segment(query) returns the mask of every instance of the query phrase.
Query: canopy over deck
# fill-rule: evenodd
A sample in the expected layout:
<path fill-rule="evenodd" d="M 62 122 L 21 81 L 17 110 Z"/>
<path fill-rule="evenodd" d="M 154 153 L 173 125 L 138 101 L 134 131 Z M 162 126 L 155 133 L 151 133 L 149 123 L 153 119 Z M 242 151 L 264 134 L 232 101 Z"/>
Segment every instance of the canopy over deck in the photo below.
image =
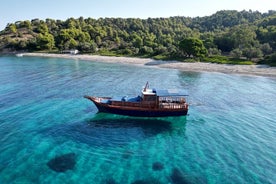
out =
<path fill-rule="evenodd" d="M 178 89 L 157 89 L 159 90 L 155 90 L 157 95 L 158 96 L 162 97 L 169 96 L 188 96 L 187 91 Z"/>
<path fill-rule="evenodd" d="M 160 97 L 173 96 L 188 96 L 187 91 L 178 89 L 146 89 L 146 91 L 142 91 L 143 94 L 146 95 L 144 94 L 151 95 L 156 95 Z"/>

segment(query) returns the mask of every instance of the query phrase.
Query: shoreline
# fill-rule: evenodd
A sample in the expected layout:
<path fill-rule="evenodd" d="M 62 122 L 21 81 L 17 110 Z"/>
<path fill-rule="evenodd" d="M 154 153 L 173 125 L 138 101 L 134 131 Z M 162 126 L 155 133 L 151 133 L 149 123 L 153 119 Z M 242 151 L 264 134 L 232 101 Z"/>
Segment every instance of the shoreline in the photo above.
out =
<path fill-rule="evenodd" d="M 170 61 L 156 60 L 148 58 L 143 58 L 121 57 L 108 56 L 90 55 L 81 55 L 59 54 L 37 53 L 22 53 L 22 56 L 45 57 L 73 59 L 102 62 L 111 63 L 130 64 L 144 66 L 149 66 L 154 67 L 165 68 L 176 69 L 180 71 L 203 72 L 214 72 L 231 74 L 254 75 L 259 76 L 276 77 L 276 67 L 270 67 L 266 65 L 234 65 L 226 64 L 204 63 L 205 62 L 188 63 L 176 61 Z"/>

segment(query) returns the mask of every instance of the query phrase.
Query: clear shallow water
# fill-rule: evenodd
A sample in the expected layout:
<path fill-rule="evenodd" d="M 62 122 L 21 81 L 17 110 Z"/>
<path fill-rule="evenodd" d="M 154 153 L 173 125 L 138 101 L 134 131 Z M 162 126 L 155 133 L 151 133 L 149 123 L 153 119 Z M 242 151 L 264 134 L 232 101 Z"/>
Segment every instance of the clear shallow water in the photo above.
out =
<path fill-rule="evenodd" d="M 276 106 L 276 79 L 264 77 L 232 75 L 216 73 L 199 73 L 181 72 L 176 70 L 103 63 L 63 59 L 26 57 L 0 57 L 0 183 L 135 183 L 272 183 L 276 183 L 276 122 L 275 118 Z M 106 114 L 96 114 L 97 110 L 93 104 L 81 96 L 86 95 L 113 96 L 138 95 L 147 80 L 153 88 L 185 88 L 189 93 L 189 100 L 191 104 L 188 117 L 150 118 L 135 118 Z M 75 156 L 75 164 L 72 168 L 64 172 L 57 172 L 50 168 L 48 163 L 51 159 L 71 153 Z"/>

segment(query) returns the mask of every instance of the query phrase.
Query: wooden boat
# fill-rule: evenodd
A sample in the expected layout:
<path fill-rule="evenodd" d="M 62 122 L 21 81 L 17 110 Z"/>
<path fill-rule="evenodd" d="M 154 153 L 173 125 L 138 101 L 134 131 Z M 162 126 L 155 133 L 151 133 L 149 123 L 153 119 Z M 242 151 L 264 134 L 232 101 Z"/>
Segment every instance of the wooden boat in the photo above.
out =
<path fill-rule="evenodd" d="M 90 100 L 95 104 L 99 111 L 99 112 L 103 112 L 116 114 L 123 115 L 145 117 L 155 117 L 176 116 L 180 116 L 187 115 L 188 109 L 188 104 L 186 101 L 186 94 L 183 94 L 183 91 L 173 89 L 173 90 L 168 89 L 164 90 L 149 89 L 149 84 L 147 83 L 143 89 L 140 96 L 132 98 L 127 98 L 126 96 L 120 99 L 117 99 L 109 97 L 103 97 L 83 96 Z"/>

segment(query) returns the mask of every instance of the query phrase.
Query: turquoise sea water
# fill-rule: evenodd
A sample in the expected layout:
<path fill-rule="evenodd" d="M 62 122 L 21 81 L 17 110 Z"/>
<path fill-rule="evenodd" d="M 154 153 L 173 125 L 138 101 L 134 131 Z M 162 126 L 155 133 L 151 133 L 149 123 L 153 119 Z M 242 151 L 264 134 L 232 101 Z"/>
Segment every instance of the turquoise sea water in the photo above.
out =
<path fill-rule="evenodd" d="M 241 183 L 248 184 L 257 183 L 264 184 L 276 182 L 276 78 L 234 75 L 215 73 L 201 73 L 183 72 L 176 70 L 137 66 L 52 58 L 1 56 L 0 61 L 0 184 L 21 183 L 93 183 L 97 184 L 112 183 L 178 183 Z M 185 117 L 151 118 L 137 118 L 97 113 L 96 107 L 82 96 L 85 95 L 114 96 L 137 96 L 147 80 L 151 87 L 162 88 L 179 88 L 188 90 L 190 104 L 189 115 Z M 49 161 L 56 161 L 56 170 L 50 167 Z M 68 170 L 61 171 L 66 165 Z M 69 157 L 74 160 L 65 160 Z"/>

